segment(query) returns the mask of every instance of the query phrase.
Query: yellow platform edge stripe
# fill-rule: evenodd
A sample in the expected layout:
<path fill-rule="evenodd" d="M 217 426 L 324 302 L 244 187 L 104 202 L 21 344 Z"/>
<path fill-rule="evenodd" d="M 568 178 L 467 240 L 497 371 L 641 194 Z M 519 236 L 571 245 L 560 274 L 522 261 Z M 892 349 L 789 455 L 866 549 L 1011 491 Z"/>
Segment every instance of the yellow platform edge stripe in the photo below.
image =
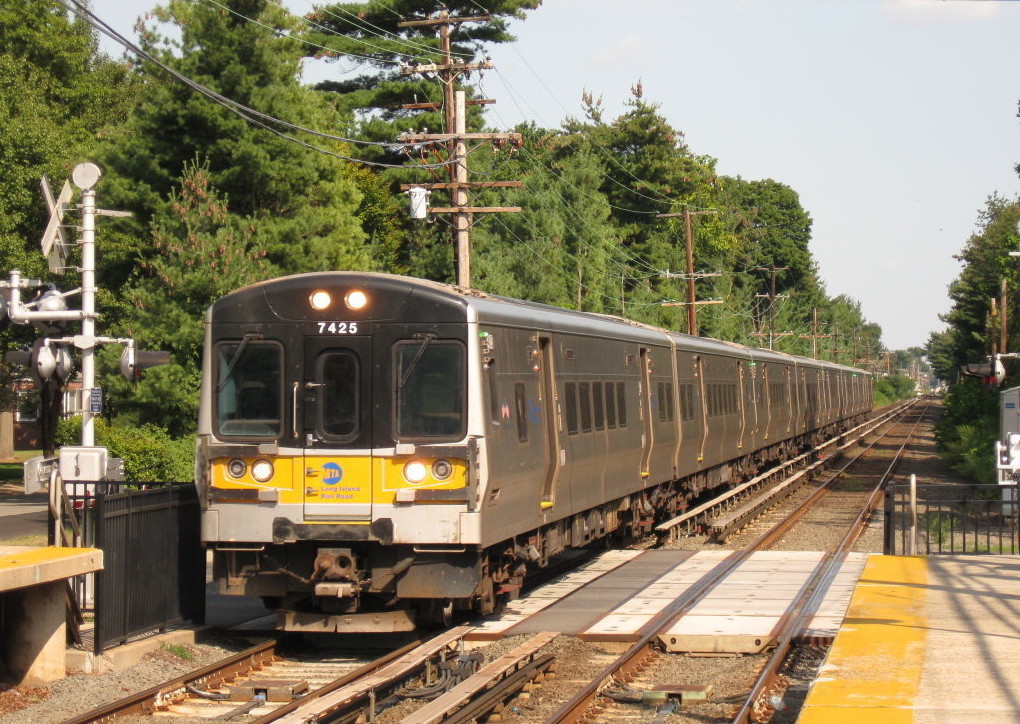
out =
<path fill-rule="evenodd" d="M 927 628 L 926 606 L 928 573 L 927 559 L 920 557 L 872 555 L 869 559 L 859 580 L 842 626 L 810 690 L 797 724 L 837 724 L 866 721 L 870 724 L 899 724 L 913 721 L 913 707 L 919 691 Z"/>

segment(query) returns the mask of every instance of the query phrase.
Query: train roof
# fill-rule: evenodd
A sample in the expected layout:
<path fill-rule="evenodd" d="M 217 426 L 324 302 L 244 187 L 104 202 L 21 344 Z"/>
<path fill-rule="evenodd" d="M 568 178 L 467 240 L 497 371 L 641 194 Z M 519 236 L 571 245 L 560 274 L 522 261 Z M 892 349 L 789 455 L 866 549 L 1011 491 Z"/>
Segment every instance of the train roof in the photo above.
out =
<path fill-rule="evenodd" d="M 706 337 L 694 336 L 649 325 L 613 315 L 577 311 L 531 301 L 521 300 L 425 279 L 373 272 L 328 271 L 299 274 L 276 278 L 248 285 L 226 295 L 211 306 L 207 317 L 229 322 L 232 312 L 255 300 L 263 301 L 282 319 L 290 318 L 280 300 L 304 297 L 310 288 L 332 283 L 349 284 L 353 279 L 391 294 L 403 293 L 421 303 L 428 301 L 447 308 L 451 305 L 466 310 L 481 323 L 497 324 L 502 323 L 524 325 L 538 329 L 554 328 L 579 334 L 597 336 L 611 329 L 636 341 L 657 344 L 672 342 L 679 348 L 711 354 L 727 353 L 745 355 L 750 361 L 794 364 L 864 374 L 871 374 L 863 370 L 833 363 Z M 308 307 L 302 302 L 301 311 L 307 317 Z"/>

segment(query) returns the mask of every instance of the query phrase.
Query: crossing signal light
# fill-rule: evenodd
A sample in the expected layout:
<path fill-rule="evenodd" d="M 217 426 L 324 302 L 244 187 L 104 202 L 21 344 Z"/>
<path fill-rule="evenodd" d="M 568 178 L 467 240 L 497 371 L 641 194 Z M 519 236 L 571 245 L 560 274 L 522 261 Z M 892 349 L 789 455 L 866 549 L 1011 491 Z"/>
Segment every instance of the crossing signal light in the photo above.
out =
<path fill-rule="evenodd" d="M 46 344 L 40 339 L 34 343 L 32 350 L 18 351 L 10 351 L 5 354 L 5 361 L 10 364 L 28 367 L 33 374 L 34 379 L 39 382 L 44 382 L 56 377 L 63 382 L 72 374 L 74 367 L 73 359 L 66 345 L 60 344 Z"/>
<path fill-rule="evenodd" d="M 119 368 L 123 376 L 130 382 L 136 381 L 144 370 L 153 367 L 166 364 L 170 361 L 170 353 L 165 351 L 153 351 L 135 350 L 133 346 L 127 346 L 122 353 L 119 363 Z"/>

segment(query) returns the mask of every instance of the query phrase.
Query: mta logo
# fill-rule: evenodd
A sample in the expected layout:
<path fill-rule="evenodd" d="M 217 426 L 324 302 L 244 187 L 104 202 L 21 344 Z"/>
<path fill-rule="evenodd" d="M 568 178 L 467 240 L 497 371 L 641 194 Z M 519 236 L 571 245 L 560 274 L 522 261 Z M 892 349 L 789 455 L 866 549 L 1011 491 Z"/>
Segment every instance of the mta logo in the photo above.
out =
<path fill-rule="evenodd" d="M 330 462 L 322 465 L 323 477 L 323 482 L 329 485 L 334 485 L 340 482 L 343 476 L 343 471 L 337 463 Z"/>

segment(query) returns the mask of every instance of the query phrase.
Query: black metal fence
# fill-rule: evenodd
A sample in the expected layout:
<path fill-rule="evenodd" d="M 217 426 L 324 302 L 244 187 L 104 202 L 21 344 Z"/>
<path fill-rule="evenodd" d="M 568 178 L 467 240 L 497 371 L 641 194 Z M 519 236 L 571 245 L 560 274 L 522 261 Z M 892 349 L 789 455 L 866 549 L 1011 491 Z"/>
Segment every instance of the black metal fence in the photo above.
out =
<path fill-rule="evenodd" d="M 103 551 L 104 567 L 91 578 L 81 576 L 75 585 L 75 594 L 80 608 L 94 611 L 96 653 L 143 633 L 162 630 L 173 624 L 188 620 L 201 623 L 205 614 L 205 557 L 200 538 L 200 521 L 197 495 L 193 484 L 67 483 L 62 527 L 79 531 L 75 536 L 77 545 L 98 547 Z"/>
<path fill-rule="evenodd" d="M 912 501 L 910 484 L 896 484 L 887 486 L 885 497 L 884 553 L 888 555 L 975 554 L 1020 554 L 1020 528 L 1017 521 L 1020 508 L 1016 502 L 1017 485 L 986 485 L 934 484 L 918 485 Z"/>

